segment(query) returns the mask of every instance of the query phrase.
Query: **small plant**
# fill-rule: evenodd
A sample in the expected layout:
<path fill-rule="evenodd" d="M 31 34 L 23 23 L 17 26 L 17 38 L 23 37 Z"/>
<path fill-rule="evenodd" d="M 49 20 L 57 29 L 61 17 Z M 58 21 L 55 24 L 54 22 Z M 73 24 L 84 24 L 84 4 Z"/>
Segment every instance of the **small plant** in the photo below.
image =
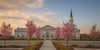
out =
<path fill-rule="evenodd" d="M 93 45 L 87 45 L 86 48 L 93 48 Z"/>
<path fill-rule="evenodd" d="M 70 45 L 73 46 L 79 46 L 77 45 L 73 44 L 75 45 Z"/>

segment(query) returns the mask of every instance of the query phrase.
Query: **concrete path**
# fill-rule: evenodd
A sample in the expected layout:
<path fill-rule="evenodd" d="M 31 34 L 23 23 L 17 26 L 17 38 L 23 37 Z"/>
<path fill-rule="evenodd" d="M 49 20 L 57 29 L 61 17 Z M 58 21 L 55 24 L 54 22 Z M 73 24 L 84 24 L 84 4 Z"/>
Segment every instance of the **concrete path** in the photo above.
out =
<path fill-rule="evenodd" d="M 69 41 L 69 45 L 75 45 L 84 46 L 89 45 L 93 45 L 93 41 Z M 100 46 L 100 41 L 95 41 L 95 46 Z M 61 42 L 62 44 L 66 44 L 66 41 L 58 41 L 56 42 Z"/>
<path fill-rule="evenodd" d="M 93 43 L 93 41 L 69 41 L 69 45 L 77 44 L 77 45 L 81 46 L 92 45 Z M 28 45 L 28 41 L 7 41 L 7 45 L 18 45 L 27 46 Z M 100 46 L 100 41 L 95 41 L 95 46 Z M 61 40 L 57 41 L 57 42 L 61 42 L 62 44 L 66 44 L 66 42 L 64 41 L 59 41 Z M 31 41 L 31 45 L 32 44 L 39 42 L 40 41 Z M 4 45 L 4 41 L 0 41 L 0 45 Z"/>
<path fill-rule="evenodd" d="M 40 50 L 56 50 L 56 49 L 52 43 L 53 42 L 49 40 L 45 40 L 47 41 L 44 41 L 43 45 L 41 46 Z"/>
<path fill-rule="evenodd" d="M 23 50 L 23 48 L 0 48 L 0 50 Z"/>
<path fill-rule="evenodd" d="M 16 45 L 27 46 L 28 45 L 28 41 L 6 41 L 6 45 Z M 30 41 L 30 44 L 34 44 L 40 41 Z M 4 46 L 2 45 L 4 45 L 4 41 L 0 41 L 0 45 Z"/>
<path fill-rule="evenodd" d="M 100 49 L 96 49 L 84 48 L 73 48 L 76 50 L 100 50 Z"/>

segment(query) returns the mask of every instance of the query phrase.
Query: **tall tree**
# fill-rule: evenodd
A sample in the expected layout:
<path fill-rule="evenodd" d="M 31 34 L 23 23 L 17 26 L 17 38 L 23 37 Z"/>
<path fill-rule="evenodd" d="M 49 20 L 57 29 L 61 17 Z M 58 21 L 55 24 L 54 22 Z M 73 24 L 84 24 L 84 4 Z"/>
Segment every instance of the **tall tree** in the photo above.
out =
<path fill-rule="evenodd" d="M 41 34 L 40 33 L 40 28 L 41 27 L 37 28 L 36 35 L 36 39 L 40 39 Z"/>
<path fill-rule="evenodd" d="M 95 39 L 99 37 L 100 32 L 98 31 L 96 31 L 96 25 L 93 25 L 91 30 L 90 35 L 92 37 L 93 41 L 93 45 L 95 45 Z"/>
<path fill-rule="evenodd" d="M 60 37 L 60 31 L 61 33 L 60 28 L 61 27 L 57 27 L 56 29 L 55 36 L 58 40 Z"/>
<path fill-rule="evenodd" d="M 69 40 L 73 39 L 74 36 L 74 32 L 75 26 L 74 24 L 67 23 L 63 23 L 64 25 L 62 28 L 62 36 L 66 41 L 67 43 L 66 44 L 68 48 L 68 44 Z"/>
<path fill-rule="evenodd" d="M 36 27 L 34 23 L 31 21 L 27 21 L 26 28 L 27 26 L 27 31 L 26 29 L 28 40 L 29 40 L 28 44 L 30 45 L 30 38 L 32 38 L 32 36 L 35 32 L 36 31 Z"/>
<path fill-rule="evenodd" d="M 5 40 L 4 44 L 6 47 L 6 39 L 9 38 L 12 32 L 11 24 L 7 24 L 7 26 L 5 22 L 4 24 L 3 22 L 1 30 L 2 35 Z"/>

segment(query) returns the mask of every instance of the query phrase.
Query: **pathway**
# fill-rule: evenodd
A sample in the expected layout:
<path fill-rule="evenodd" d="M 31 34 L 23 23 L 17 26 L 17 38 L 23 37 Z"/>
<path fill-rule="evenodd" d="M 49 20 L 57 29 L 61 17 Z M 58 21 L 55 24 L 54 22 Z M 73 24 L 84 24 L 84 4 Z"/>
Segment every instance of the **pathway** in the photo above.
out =
<path fill-rule="evenodd" d="M 43 45 L 41 46 L 40 50 L 56 50 L 56 49 L 52 43 L 53 42 L 49 40 L 45 40 L 47 41 L 44 41 Z"/>
<path fill-rule="evenodd" d="M 100 49 L 96 49 L 92 48 L 93 49 L 89 48 L 73 48 L 76 50 L 100 50 Z"/>

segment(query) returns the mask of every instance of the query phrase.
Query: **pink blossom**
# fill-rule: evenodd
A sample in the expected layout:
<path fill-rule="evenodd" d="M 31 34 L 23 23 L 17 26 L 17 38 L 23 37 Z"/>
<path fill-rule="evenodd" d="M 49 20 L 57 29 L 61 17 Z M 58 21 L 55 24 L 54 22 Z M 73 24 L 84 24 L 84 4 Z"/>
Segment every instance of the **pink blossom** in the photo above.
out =
<path fill-rule="evenodd" d="M 36 28 L 35 24 L 32 23 L 32 21 L 27 21 L 26 28 L 27 26 L 27 30 L 26 33 L 27 31 L 27 36 L 30 38 L 32 38 L 32 36 L 36 30 Z"/>
<path fill-rule="evenodd" d="M 39 27 L 36 32 L 36 38 L 39 39 L 40 39 L 40 35 L 42 34 L 40 34 L 41 30 L 40 32 L 40 27 Z"/>
<path fill-rule="evenodd" d="M 1 32 L 4 39 L 5 39 L 9 38 L 12 32 L 12 29 L 10 24 L 6 25 L 6 23 L 3 23 L 2 26 Z"/>
<path fill-rule="evenodd" d="M 57 27 L 56 29 L 55 36 L 58 40 L 60 37 L 60 27 Z"/>
<path fill-rule="evenodd" d="M 62 37 L 66 40 L 71 40 L 72 39 L 74 35 L 73 35 L 75 27 L 75 25 L 73 24 L 67 23 L 63 23 L 64 25 L 62 28 Z"/>
<path fill-rule="evenodd" d="M 96 31 L 96 25 L 93 25 L 90 33 L 91 37 L 95 38 L 94 39 L 99 37 L 99 33 L 100 33 L 99 31 Z"/>

